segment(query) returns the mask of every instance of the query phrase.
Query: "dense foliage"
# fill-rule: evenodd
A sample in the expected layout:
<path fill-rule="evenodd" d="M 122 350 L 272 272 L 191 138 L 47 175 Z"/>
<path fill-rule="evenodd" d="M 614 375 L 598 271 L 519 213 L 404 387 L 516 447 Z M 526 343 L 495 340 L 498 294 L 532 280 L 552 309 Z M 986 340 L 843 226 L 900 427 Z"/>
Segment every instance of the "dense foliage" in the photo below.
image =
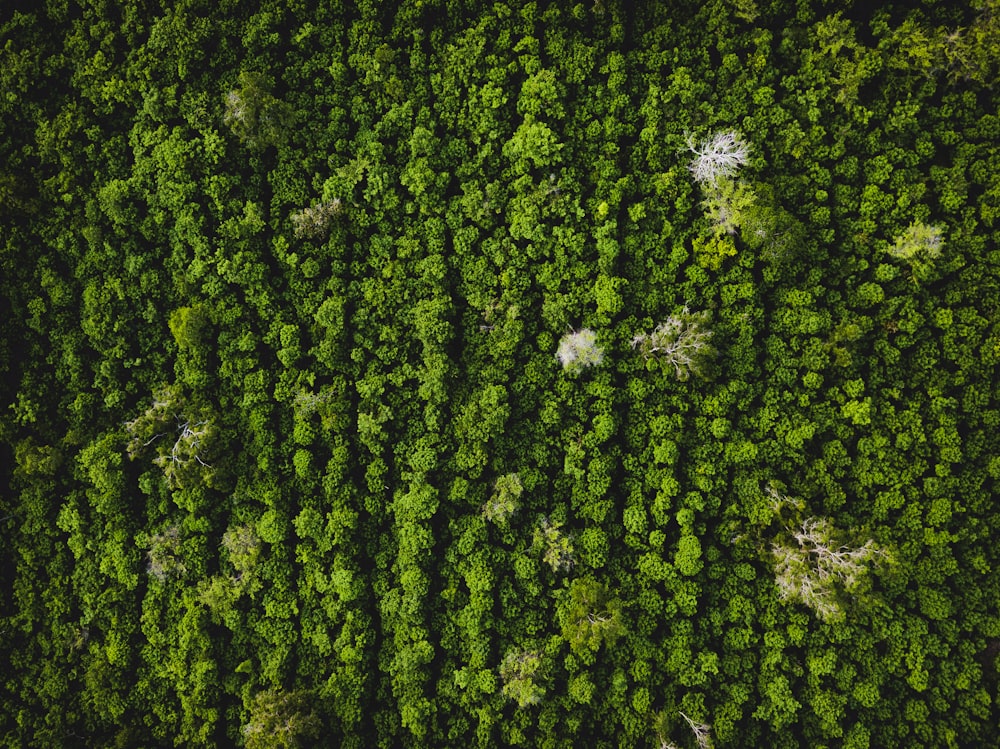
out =
<path fill-rule="evenodd" d="M 2 499 L 0 733 L 6 747 L 196 746 L 467 747 L 982 747 L 997 741 L 1000 639 L 1000 376 L 1000 124 L 996 93 L 1000 16 L 997 0 L 880 4 L 765 0 L 648 3 L 442 0 L 285 2 L 52 0 L 0 13 L 0 304 Z"/>

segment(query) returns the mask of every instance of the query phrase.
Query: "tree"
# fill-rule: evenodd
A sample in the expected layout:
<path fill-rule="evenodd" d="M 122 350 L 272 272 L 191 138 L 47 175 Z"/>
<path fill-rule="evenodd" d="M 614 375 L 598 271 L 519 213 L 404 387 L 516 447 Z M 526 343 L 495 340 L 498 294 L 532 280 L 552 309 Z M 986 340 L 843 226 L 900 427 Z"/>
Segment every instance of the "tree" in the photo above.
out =
<path fill-rule="evenodd" d="M 659 743 L 659 749 L 677 749 L 677 745 L 667 738 L 671 728 L 671 723 L 669 715 L 666 711 L 661 711 L 653 716 L 652 721 L 652 729 Z"/>
<path fill-rule="evenodd" d="M 286 140 L 294 120 L 294 113 L 290 106 L 278 100 L 271 94 L 272 82 L 268 76 L 259 73 L 244 71 L 239 74 L 240 88 L 234 89 L 227 93 L 224 98 L 225 109 L 224 122 L 242 142 L 255 149 L 261 149 L 271 145 L 279 145 Z"/>
<path fill-rule="evenodd" d="M 541 676 L 542 664 L 542 654 L 537 651 L 526 651 L 508 651 L 500 667 L 500 675 L 504 685 L 502 691 L 505 696 L 516 701 L 520 708 L 539 703 L 547 690 L 535 681 Z"/>
<path fill-rule="evenodd" d="M 163 469 L 166 477 L 171 486 L 184 486 L 191 469 L 197 466 L 211 471 L 212 467 L 202 457 L 205 450 L 205 443 L 214 433 L 214 428 L 208 420 L 191 421 L 191 419 L 179 418 L 177 426 L 177 438 L 169 451 L 161 453 L 152 461 Z"/>
<path fill-rule="evenodd" d="M 247 575 L 254 569 L 260 556 L 261 540 L 254 529 L 248 525 L 239 525 L 228 529 L 223 536 L 222 544 L 235 571 L 235 581 L 245 584 Z"/>
<path fill-rule="evenodd" d="M 183 575 L 187 569 L 180 556 L 181 539 L 179 525 L 175 524 L 170 526 L 163 531 L 150 537 L 147 546 L 148 565 L 147 570 L 151 576 L 162 582 L 169 577 Z"/>
<path fill-rule="evenodd" d="M 696 145 L 693 134 L 687 135 L 687 144 L 694 157 L 689 164 L 689 168 L 695 180 L 704 187 L 711 187 L 716 185 L 720 178 L 733 178 L 740 167 L 748 161 L 749 149 L 736 131 L 722 131 L 714 134 Z"/>
<path fill-rule="evenodd" d="M 678 749 L 676 744 L 667 738 L 671 729 L 673 722 L 670 718 L 670 713 L 662 711 L 653 716 L 652 728 L 660 745 L 660 749 Z M 682 712 L 678 712 L 688 724 L 695 738 L 696 745 L 701 749 L 710 749 L 713 745 L 711 737 L 711 727 L 707 724 L 694 721 Z"/>
<path fill-rule="evenodd" d="M 865 579 L 872 562 L 886 556 L 886 552 L 871 539 L 859 547 L 853 547 L 840 543 L 839 534 L 829 519 L 812 517 L 803 521 L 800 528 L 788 534 L 790 538 L 775 541 L 770 549 L 775 568 L 775 581 L 782 600 L 798 601 L 812 609 L 823 621 L 841 620 L 844 616 L 842 595 L 855 593 Z"/>
<path fill-rule="evenodd" d="M 563 604 L 559 611 L 559 617 L 563 636 L 567 641 L 574 652 L 595 652 L 603 642 L 610 646 L 623 634 L 621 610 L 621 601 L 611 596 L 607 587 L 588 577 L 574 579 L 571 583 Z"/>
<path fill-rule="evenodd" d="M 127 449 L 130 458 L 134 460 L 142 450 L 168 434 L 163 429 L 163 425 L 176 417 L 182 398 L 177 388 L 167 385 L 154 392 L 152 405 L 139 416 L 125 424 L 126 431 L 130 438 Z"/>
<path fill-rule="evenodd" d="M 199 409 L 191 408 L 175 386 L 165 386 L 154 393 L 152 405 L 142 414 L 124 425 L 130 438 L 127 449 L 130 458 L 134 459 L 147 447 L 157 443 L 157 455 L 152 461 L 162 468 L 166 478 L 171 487 L 183 486 L 196 478 L 209 479 L 214 469 L 206 460 L 215 431 L 214 422 Z M 172 435 L 176 435 L 172 444 L 168 438 Z"/>
<path fill-rule="evenodd" d="M 710 749 L 713 745 L 710 734 L 711 728 L 709 725 L 695 721 L 690 718 L 684 713 L 680 711 L 680 714 L 688 724 L 694 735 L 696 743 L 700 749 Z"/>
<path fill-rule="evenodd" d="M 304 690 L 285 692 L 279 689 L 273 689 L 255 694 L 250 710 L 249 720 L 242 728 L 246 749 L 262 749 L 293 748 L 303 746 L 312 746 L 321 733 L 322 725 L 311 706 L 311 694 Z"/>
<path fill-rule="evenodd" d="M 561 531 L 561 523 L 550 521 L 547 517 L 543 517 L 535 531 L 533 539 L 533 547 L 537 549 L 541 548 L 543 553 L 543 560 L 556 572 L 560 570 L 569 570 L 575 562 L 572 543 L 568 535 Z"/>
<path fill-rule="evenodd" d="M 175 340 L 181 349 L 192 348 L 197 348 L 201 343 L 203 333 L 210 320 L 210 316 L 204 305 L 198 304 L 190 307 L 183 307 L 173 310 L 168 320 L 168 325 Z"/>
<path fill-rule="evenodd" d="M 508 473 L 498 478 L 495 483 L 493 493 L 488 501 L 482 506 L 482 514 L 485 519 L 502 526 L 506 525 L 509 518 L 517 510 L 519 499 L 523 491 L 523 487 L 518 473 Z"/>
<path fill-rule="evenodd" d="M 744 181 L 722 176 L 703 186 L 706 196 L 701 204 L 713 226 L 714 233 L 718 236 L 735 235 L 743 225 L 746 217 L 754 207 L 757 201 L 757 195 L 751 186 Z"/>
<path fill-rule="evenodd" d="M 906 262 L 910 265 L 914 279 L 925 277 L 933 263 L 941 254 L 943 246 L 943 231 L 941 227 L 929 225 L 915 221 L 900 235 L 895 240 L 889 251 L 890 255 Z"/>
<path fill-rule="evenodd" d="M 675 374 L 679 380 L 687 380 L 692 373 L 700 375 L 706 362 L 714 352 L 709 342 L 713 334 L 706 327 L 710 316 L 708 312 L 692 313 L 686 306 L 679 314 L 669 317 L 665 322 L 661 323 L 650 334 L 637 334 L 632 341 L 632 348 L 638 348 L 646 359 L 659 358 L 667 365 L 673 366 Z"/>
<path fill-rule="evenodd" d="M 323 238 L 328 234 L 332 220 L 344 210 L 340 198 L 334 198 L 295 212 L 290 216 L 296 238 Z"/>
<path fill-rule="evenodd" d="M 692 249 L 697 264 L 701 267 L 715 271 L 719 270 L 726 257 L 736 256 L 737 252 L 733 239 L 724 233 L 714 233 L 709 237 L 695 237 L 692 241 Z"/>
<path fill-rule="evenodd" d="M 547 167 L 554 163 L 563 146 L 559 141 L 555 133 L 543 122 L 536 121 L 532 115 L 526 115 L 522 123 L 502 148 L 502 154 L 511 161 L 517 173 L 526 173 L 532 165 L 537 168 Z"/>
<path fill-rule="evenodd" d="M 600 365 L 603 360 L 603 350 L 597 343 L 595 332 L 586 328 L 576 331 L 571 331 L 563 336 L 558 347 L 556 356 L 568 374 L 577 374 L 587 367 Z"/>

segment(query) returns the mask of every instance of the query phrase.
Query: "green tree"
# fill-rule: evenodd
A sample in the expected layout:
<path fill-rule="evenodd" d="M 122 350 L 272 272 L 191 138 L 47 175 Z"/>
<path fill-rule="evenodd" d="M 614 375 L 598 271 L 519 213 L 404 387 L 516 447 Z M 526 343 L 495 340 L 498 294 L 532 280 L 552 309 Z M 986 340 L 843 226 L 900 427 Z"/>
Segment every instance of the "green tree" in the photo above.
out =
<path fill-rule="evenodd" d="M 553 164 L 563 147 L 556 135 L 544 122 L 536 121 L 532 115 L 526 115 L 523 122 L 508 141 L 503 145 L 502 152 L 512 163 L 517 173 L 527 172 L 532 164 L 536 168 L 548 167 Z"/>
<path fill-rule="evenodd" d="M 177 308 L 169 315 L 168 324 L 172 334 L 180 349 L 197 348 L 201 343 L 203 331 L 210 322 L 209 312 L 203 305 L 199 304 L 193 306 Z"/>
<path fill-rule="evenodd" d="M 260 149 L 284 143 L 294 123 L 294 112 L 289 105 L 276 99 L 271 92 L 273 83 L 269 76 L 254 72 L 244 71 L 239 74 L 239 87 L 228 92 L 224 98 L 225 111 L 224 122 L 242 142 L 255 149 Z"/>
<path fill-rule="evenodd" d="M 610 594 L 607 588 L 590 577 L 574 578 L 569 588 L 563 595 L 564 599 L 558 613 L 562 634 L 574 653 L 595 653 L 602 643 L 612 646 L 623 633 L 622 606 L 621 602 Z"/>
<path fill-rule="evenodd" d="M 520 708 L 539 703 L 547 690 L 537 682 L 542 676 L 542 654 L 537 651 L 509 651 L 500 666 L 500 676 L 503 683 L 503 694 L 517 703 Z"/>
<path fill-rule="evenodd" d="M 298 747 L 312 747 L 322 732 L 322 723 L 314 711 L 311 693 L 305 690 L 288 692 L 278 689 L 271 689 L 254 695 L 248 720 L 242 729 L 246 749 L 294 749 Z"/>
<path fill-rule="evenodd" d="M 482 514 L 485 519 L 505 527 L 511 515 L 517 510 L 520 497 L 523 491 L 523 486 L 518 473 L 508 473 L 498 478 L 494 485 L 494 490 L 490 498 L 482 507 Z"/>

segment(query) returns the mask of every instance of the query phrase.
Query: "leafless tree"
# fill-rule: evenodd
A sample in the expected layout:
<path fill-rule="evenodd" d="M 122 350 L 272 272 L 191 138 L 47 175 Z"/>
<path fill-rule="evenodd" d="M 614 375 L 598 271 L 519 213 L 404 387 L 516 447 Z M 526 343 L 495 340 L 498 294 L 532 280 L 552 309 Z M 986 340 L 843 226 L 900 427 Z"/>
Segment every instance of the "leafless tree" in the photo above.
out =
<path fill-rule="evenodd" d="M 686 306 L 681 313 L 669 317 L 666 321 L 661 323 L 649 334 L 637 334 L 632 341 L 632 348 L 638 348 L 645 358 L 658 357 L 674 367 L 677 378 L 681 380 L 687 380 L 691 373 L 700 374 L 702 366 L 714 351 L 709 343 L 713 333 L 707 329 L 708 313 L 691 313 Z"/>
<path fill-rule="evenodd" d="M 688 166 L 695 180 L 703 186 L 712 186 L 721 178 L 731 178 L 735 176 L 739 168 L 747 162 L 749 155 L 749 146 L 744 142 L 736 131 L 729 130 L 715 133 L 698 144 L 690 133 L 687 137 L 688 148 L 695 155 Z"/>
<path fill-rule="evenodd" d="M 572 331 L 564 335 L 560 341 L 556 356 L 562 365 L 564 370 L 570 373 L 577 373 L 587 367 L 600 365 L 603 360 L 603 349 L 598 345 L 595 332 L 587 327 L 577 331 Z"/>
<path fill-rule="evenodd" d="M 710 749 L 713 745 L 710 733 L 711 729 L 709 725 L 702 723 L 696 722 L 690 718 L 685 713 L 680 712 L 681 717 L 685 719 L 692 731 L 699 749 Z"/>
<path fill-rule="evenodd" d="M 780 597 L 784 600 L 798 601 L 814 610 L 821 619 L 829 621 L 842 618 L 841 594 L 849 594 L 857 589 L 867 574 L 872 563 L 887 556 L 886 551 L 870 539 L 860 546 L 852 547 L 838 542 L 836 530 L 828 519 L 812 517 L 803 521 L 800 527 L 789 533 L 787 539 L 774 541 L 771 552 L 775 567 L 775 578 Z"/>

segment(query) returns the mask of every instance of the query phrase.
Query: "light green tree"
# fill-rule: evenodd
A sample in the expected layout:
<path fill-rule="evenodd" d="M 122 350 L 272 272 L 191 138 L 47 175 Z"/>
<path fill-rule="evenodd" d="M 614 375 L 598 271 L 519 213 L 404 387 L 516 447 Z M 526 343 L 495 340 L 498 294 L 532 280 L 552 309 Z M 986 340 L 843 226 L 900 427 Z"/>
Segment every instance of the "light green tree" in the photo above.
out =
<path fill-rule="evenodd" d="M 241 727 L 246 749 L 290 749 L 315 746 L 315 740 L 320 737 L 322 726 L 312 707 L 310 693 L 304 690 L 289 692 L 273 689 L 256 694 L 252 702 L 248 722 Z"/>
<path fill-rule="evenodd" d="M 334 219 L 343 211 L 343 205 L 339 198 L 324 201 L 292 213 L 290 218 L 293 226 L 294 235 L 298 238 L 322 238 L 326 236 Z"/>
<path fill-rule="evenodd" d="M 914 280 L 918 280 L 926 277 L 933 266 L 934 261 L 942 254 L 944 241 L 942 228 L 915 221 L 909 225 L 903 233 L 896 237 L 893 244 L 889 249 L 890 255 L 909 264 Z"/>
<path fill-rule="evenodd" d="M 747 182 L 720 176 L 710 183 L 703 185 L 705 197 L 701 204 L 717 235 L 735 235 L 744 224 L 745 218 L 757 202 L 756 193 Z"/>
<path fill-rule="evenodd" d="M 544 562 L 548 564 L 555 573 L 561 570 L 569 570 L 575 562 L 573 547 L 570 537 L 561 530 L 561 523 L 550 521 L 547 517 L 543 517 L 535 531 L 533 538 L 533 549 L 541 549 Z"/>
<path fill-rule="evenodd" d="M 504 527 L 513 513 L 517 510 L 520 497 L 524 489 L 518 473 L 508 473 L 498 478 L 494 485 L 494 490 L 490 498 L 482 507 L 482 514 L 484 518 Z"/>
<path fill-rule="evenodd" d="M 589 577 L 575 578 L 565 593 L 563 602 L 558 611 L 562 634 L 574 652 L 596 652 L 603 642 L 610 647 L 623 634 L 622 609 L 621 601 L 611 595 L 606 587 Z"/>
<path fill-rule="evenodd" d="M 271 92 L 273 83 L 270 77 L 260 73 L 245 71 L 239 74 L 239 87 L 228 92 L 224 98 L 225 111 L 224 122 L 240 140 L 252 148 L 261 149 L 271 145 L 279 145 L 286 140 L 294 121 L 294 113 L 289 105 L 276 99 Z"/>
<path fill-rule="evenodd" d="M 536 651 L 525 650 L 508 652 L 500 666 L 500 675 L 503 682 L 503 694 L 516 702 L 520 708 L 539 703 L 547 690 L 537 682 L 542 676 L 543 661 L 541 652 Z"/>
<path fill-rule="evenodd" d="M 172 576 L 182 576 L 186 571 L 186 567 L 181 556 L 181 530 L 179 524 L 173 524 L 162 531 L 149 537 L 147 545 L 147 555 L 148 561 L 147 570 L 150 575 L 161 582 Z"/>

